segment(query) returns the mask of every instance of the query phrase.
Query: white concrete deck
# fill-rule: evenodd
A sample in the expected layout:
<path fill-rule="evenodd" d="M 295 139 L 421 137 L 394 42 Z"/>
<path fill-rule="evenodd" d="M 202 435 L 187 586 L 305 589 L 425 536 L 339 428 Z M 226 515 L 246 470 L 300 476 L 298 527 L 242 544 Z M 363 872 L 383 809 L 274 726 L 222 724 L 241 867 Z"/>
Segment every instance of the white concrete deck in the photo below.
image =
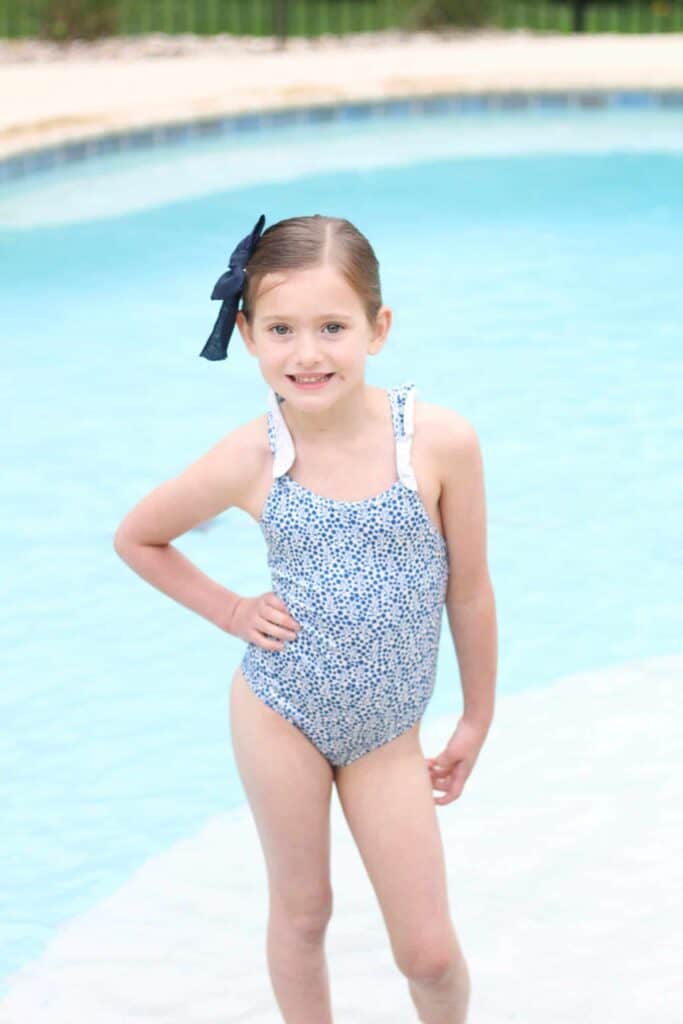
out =
<path fill-rule="evenodd" d="M 452 919 L 469 962 L 473 988 L 468 1024 L 680 1024 L 680 924 L 683 731 L 679 723 L 683 658 L 670 655 L 567 676 L 543 689 L 499 696 L 492 730 L 460 798 L 437 810 L 445 848 Z M 18 972 L 0 1006 L 2 1024 L 150 1024 L 214 1024 L 218 1021 L 269 1024 L 281 1021 L 269 985 L 264 948 L 268 896 L 263 859 L 251 812 L 245 807 L 209 819 L 203 828 L 147 860 L 116 892 L 63 924 L 38 958 Z M 333 789 L 331 832 L 335 908 L 327 943 L 335 1019 L 338 1024 L 407 1024 L 416 1020 L 404 978 L 395 966 L 378 903 Z M 421 735 L 425 755 L 436 756 L 453 729 L 452 714 L 425 722 Z"/>
<path fill-rule="evenodd" d="M 606 35 L 582 36 L 492 32 L 443 36 L 425 33 L 407 37 L 394 33 L 358 35 L 342 40 L 326 37 L 320 42 L 292 39 L 284 49 L 265 49 L 270 43 L 228 40 L 221 46 L 210 40 L 191 39 L 191 45 L 177 45 L 178 55 L 167 55 L 168 47 L 156 47 L 161 55 L 150 55 L 149 38 L 106 45 L 82 45 L 61 57 L 48 47 L 42 60 L 39 45 L 0 45 L 0 157 L 67 140 L 80 139 L 115 130 L 256 109 L 442 92 L 598 88 L 683 88 L 683 35 Z"/>

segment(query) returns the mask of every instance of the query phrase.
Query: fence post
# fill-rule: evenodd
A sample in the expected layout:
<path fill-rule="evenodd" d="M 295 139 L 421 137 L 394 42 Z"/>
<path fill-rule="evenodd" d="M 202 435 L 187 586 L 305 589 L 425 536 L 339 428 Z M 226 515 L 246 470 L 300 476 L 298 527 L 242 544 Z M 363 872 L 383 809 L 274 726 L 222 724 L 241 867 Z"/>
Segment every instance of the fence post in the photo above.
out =
<path fill-rule="evenodd" d="M 286 44 L 287 34 L 287 25 L 288 21 L 287 16 L 287 0 L 273 0 L 274 5 L 273 20 L 278 49 L 284 48 Z"/>
<path fill-rule="evenodd" d="M 573 0 L 572 10 L 573 8 L 573 32 L 583 32 L 585 29 L 585 11 L 588 1 L 589 0 Z"/>

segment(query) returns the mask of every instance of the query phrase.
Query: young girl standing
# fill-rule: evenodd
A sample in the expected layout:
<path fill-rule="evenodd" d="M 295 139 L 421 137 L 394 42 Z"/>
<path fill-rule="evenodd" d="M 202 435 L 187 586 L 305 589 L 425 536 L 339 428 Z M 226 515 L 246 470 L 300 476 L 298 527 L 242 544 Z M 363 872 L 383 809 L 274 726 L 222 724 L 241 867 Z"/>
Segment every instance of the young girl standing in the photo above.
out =
<path fill-rule="evenodd" d="M 456 411 L 416 400 L 412 382 L 385 390 L 365 382 L 366 359 L 382 351 L 393 317 L 381 298 L 378 261 L 368 240 L 346 219 L 316 215 L 282 220 L 263 232 L 264 216 L 239 244 L 211 297 L 223 300 L 217 322 L 201 356 L 223 360 L 235 324 L 269 387 L 267 411 L 232 431 L 192 465 L 148 494 L 126 515 L 115 533 L 115 550 L 135 571 L 161 591 L 248 644 L 230 685 L 230 724 L 236 762 L 262 844 L 269 885 L 267 959 L 274 994 L 286 1024 L 332 1024 L 324 935 L 332 912 L 329 818 L 332 783 L 378 899 L 397 966 L 404 974 L 420 1020 L 429 1024 L 465 1024 L 470 994 L 470 975 L 449 914 L 444 852 L 435 807 L 458 799 L 485 740 L 493 716 L 497 651 L 495 601 L 487 564 L 485 500 L 481 452 L 474 428 Z M 267 544 L 272 590 L 254 597 L 240 596 L 204 574 L 170 543 L 181 534 L 235 505 L 259 522 Z M 448 742 L 436 758 L 425 758 L 420 747 L 419 724 L 433 690 L 444 603 L 457 651 L 464 709 Z"/>

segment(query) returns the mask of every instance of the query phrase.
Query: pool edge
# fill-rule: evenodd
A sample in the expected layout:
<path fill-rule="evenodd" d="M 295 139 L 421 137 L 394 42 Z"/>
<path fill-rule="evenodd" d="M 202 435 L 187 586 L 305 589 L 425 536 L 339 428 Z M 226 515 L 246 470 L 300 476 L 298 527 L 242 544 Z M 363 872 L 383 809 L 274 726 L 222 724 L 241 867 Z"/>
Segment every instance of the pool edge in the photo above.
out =
<path fill-rule="evenodd" d="M 77 133 L 58 142 L 28 147 L 0 156 L 0 183 L 15 180 L 107 154 L 192 142 L 198 139 L 267 130 L 277 126 L 397 116 L 408 113 L 424 114 L 516 111 L 537 108 L 547 108 L 592 110 L 610 108 L 674 108 L 683 110 L 683 88 L 586 88 L 533 89 L 508 87 L 499 89 L 473 90 L 463 88 L 455 91 L 401 94 L 348 101 L 274 105 L 177 119 L 155 119 L 140 125 L 118 128 L 98 125 L 91 131 Z"/>

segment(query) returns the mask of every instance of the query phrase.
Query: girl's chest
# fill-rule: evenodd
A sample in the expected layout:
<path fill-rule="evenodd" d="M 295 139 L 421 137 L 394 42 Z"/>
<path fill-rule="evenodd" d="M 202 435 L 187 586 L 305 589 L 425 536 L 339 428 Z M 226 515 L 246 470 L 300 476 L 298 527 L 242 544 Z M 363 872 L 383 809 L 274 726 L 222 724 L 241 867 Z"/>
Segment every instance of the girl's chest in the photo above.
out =
<path fill-rule="evenodd" d="M 387 493 L 399 478 L 398 452 L 395 446 L 391 452 L 379 449 L 367 449 L 353 453 L 330 452 L 326 457 L 308 455 L 304 452 L 297 456 L 286 475 L 294 483 L 316 495 L 342 503 L 359 503 Z M 433 526 L 443 535 L 443 528 L 439 505 L 442 488 L 441 474 L 437 459 L 436 436 L 429 424 L 424 424 L 418 437 L 413 437 L 409 452 L 409 461 L 416 484 L 418 497 Z"/>

